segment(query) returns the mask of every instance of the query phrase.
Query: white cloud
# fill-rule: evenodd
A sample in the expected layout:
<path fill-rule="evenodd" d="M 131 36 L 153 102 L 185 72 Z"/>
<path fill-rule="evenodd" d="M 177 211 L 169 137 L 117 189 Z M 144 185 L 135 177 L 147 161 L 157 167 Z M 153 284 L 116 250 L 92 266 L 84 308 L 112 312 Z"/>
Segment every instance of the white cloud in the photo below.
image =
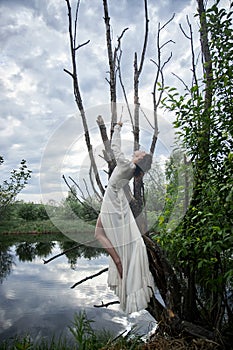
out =
<path fill-rule="evenodd" d="M 29 184 L 18 198 L 41 201 L 40 193 L 39 176 L 46 179 L 49 184 L 45 187 L 54 189 L 54 194 L 64 190 L 64 186 L 61 182 L 61 173 L 74 175 L 82 164 L 82 176 L 88 167 L 82 127 L 80 117 L 77 117 L 75 126 L 62 129 L 72 115 L 76 115 L 77 108 L 74 101 L 72 79 L 63 71 L 64 67 L 69 70 L 71 65 L 68 30 L 68 21 L 66 3 L 54 0 L 28 1 L 1 1 L 1 25 L 0 38 L 2 45 L 2 52 L 0 59 L 1 112 L 0 116 L 1 128 L 1 151 L 6 161 L 1 177 L 6 177 L 9 170 L 17 166 L 22 158 L 26 159 L 33 174 Z M 78 45 L 90 39 L 90 43 L 78 51 L 78 71 L 84 106 L 88 111 L 88 119 L 93 147 L 97 147 L 96 156 L 102 168 L 100 137 L 96 125 L 96 117 L 101 113 L 108 124 L 110 115 L 109 100 L 109 86 L 105 79 L 108 75 L 108 61 L 106 54 L 105 29 L 102 4 L 98 1 L 81 1 L 78 30 Z M 148 2 L 150 31 L 147 54 L 140 84 L 141 105 L 152 111 L 152 100 L 151 96 L 156 68 L 150 61 L 151 57 L 156 60 L 156 32 L 159 20 L 163 25 L 176 11 L 176 17 L 162 35 L 163 42 L 172 38 L 177 44 L 167 46 L 164 52 L 164 59 L 173 50 L 173 59 L 165 71 L 166 85 L 181 85 L 170 72 L 174 72 L 184 79 L 189 79 L 190 62 L 189 43 L 183 37 L 178 27 L 180 22 L 184 23 L 188 14 L 191 21 L 196 10 L 196 2 L 192 0 L 169 1 Z M 144 17 L 142 1 L 109 1 L 109 10 L 111 18 L 113 45 L 117 44 L 117 38 L 125 27 L 130 27 L 122 40 L 123 55 L 122 60 L 122 69 L 129 102 L 133 103 L 133 63 L 135 50 L 140 55 L 144 33 Z M 164 115 L 160 113 L 159 125 L 160 129 L 160 143 L 171 146 L 170 121 L 164 121 Z M 41 170 L 41 159 L 46 154 L 47 160 Z M 118 95 L 121 102 L 122 94 L 119 87 Z M 145 119 L 142 124 L 142 128 L 147 128 Z M 157 149 L 161 158 L 161 147 Z M 60 130 L 54 140 L 53 139 L 59 128 Z"/>

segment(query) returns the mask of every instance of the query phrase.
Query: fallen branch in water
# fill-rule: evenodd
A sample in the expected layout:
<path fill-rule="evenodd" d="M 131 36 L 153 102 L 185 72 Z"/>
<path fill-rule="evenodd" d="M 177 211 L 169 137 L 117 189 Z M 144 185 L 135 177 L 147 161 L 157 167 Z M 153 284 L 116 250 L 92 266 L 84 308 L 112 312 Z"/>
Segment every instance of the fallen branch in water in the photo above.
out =
<path fill-rule="evenodd" d="M 75 288 L 78 284 L 79 285 L 84 282 L 88 280 L 96 277 L 109 270 L 107 269 L 109 268 L 104 268 L 104 269 L 95 274 L 94 274 L 90 276 L 86 277 L 78 282 L 71 286 L 71 289 Z"/>
<path fill-rule="evenodd" d="M 96 242 L 96 240 L 89 240 L 91 241 L 87 241 L 79 244 L 67 249 L 60 253 L 54 256 L 47 260 L 43 259 L 44 263 L 45 264 L 46 264 L 59 257 L 71 251 L 80 247 L 81 246 Z"/>
<path fill-rule="evenodd" d="M 106 307 L 107 309 L 108 306 L 116 304 L 120 304 L 120 302 L 119 301 L 115 301 L 109 302 L 104 304 L 102 300 L 102 303 L 99 305 L 95 305 L 93 306 L 97 308 Z"/>

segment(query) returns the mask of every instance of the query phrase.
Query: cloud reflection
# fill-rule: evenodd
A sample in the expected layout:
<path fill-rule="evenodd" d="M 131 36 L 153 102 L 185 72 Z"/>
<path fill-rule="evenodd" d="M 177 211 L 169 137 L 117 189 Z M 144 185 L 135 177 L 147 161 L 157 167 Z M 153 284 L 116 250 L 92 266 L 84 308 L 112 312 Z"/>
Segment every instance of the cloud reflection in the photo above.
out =
<path fill-rule="evenodd" d="M 0 341 L 8 338 L 18 333 L 22 335 L 28 333 L 35 339 L 42 337 L 51 337 L 54 333 L 57 336 L 64 334 L 69 337 L 69 333 L 67 326 L 72 324 L 74 313 L 85 309 L 88 318 L 94 320 L 93 327 L 97 329 L 106 329 L 111 331 L 115 334 L 125 329 L 133 322 L 123 314 L 117 305 L 113 305 L 107 309 L 101 308 L 95 309 L 93 304 L 101 304 L 102 301 L 107 302 L 117 299 L 107 286 L 107 274 L 103 274 L 92 280 L 86 282 L 73 289 L 70 288 L 73 283 L 97 272 L 107 266 L 108 258 L 104 255 L 100 255 L 99 259 L 88 259 L 81 257 L 77 259 L 77 266 L 75 270 L 71 269 L 67 257 L 63 256 L 46 265 L 43 264 L 42 258 L 37 257 L 31 262 L 24 262 L 15 257 L 15 264 L 10 275 L 3 283 L 0 290 L 0 297 L 1 301 L 0 312 Z M 52 251 L 53 255 L 57 254 L 60 250 L 57 243 Z"/>

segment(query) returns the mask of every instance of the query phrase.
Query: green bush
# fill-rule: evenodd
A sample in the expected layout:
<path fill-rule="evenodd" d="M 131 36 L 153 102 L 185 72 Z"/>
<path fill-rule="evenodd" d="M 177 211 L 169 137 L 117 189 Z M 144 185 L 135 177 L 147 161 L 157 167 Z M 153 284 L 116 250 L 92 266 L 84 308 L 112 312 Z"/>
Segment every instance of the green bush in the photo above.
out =
<path fill-rule="evenodd" d="M 49 218 L 45 207 L 43 204 L 36 204 L 32 202 L 28 202 L 30 203 L 26 203 L 18 204 L 18 217 L 23 219 L 27 221 L 40 220 L 46 220 Z"/>

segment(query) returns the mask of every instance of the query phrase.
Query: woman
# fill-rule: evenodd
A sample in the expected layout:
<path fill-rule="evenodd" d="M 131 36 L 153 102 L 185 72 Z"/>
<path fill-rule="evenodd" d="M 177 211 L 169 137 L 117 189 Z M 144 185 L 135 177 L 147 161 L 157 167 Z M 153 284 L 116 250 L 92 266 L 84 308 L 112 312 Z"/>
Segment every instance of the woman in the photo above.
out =
<path fill-rule="evenodd" d="M 115 156 L 117 164 L 110 178 L 109 183 L 104 196 L 100 213 L 96 226 L 95 236 L 110 255 L 108 278 L 108 285 L 115 293 L 119 297 L 121 308 L 127 313 L 138 311 L 146 308 L 153 292 L 154 286 L 153 278 L 149 270 L 149 266 L 146 248 L 125 194 L 124 188 L 138 171 L 140 168 L 144 172 L 150 169 L 151 163 L 151 156 L 142 151 L 135 151 L 131 161 L 125 158 L 121 150 L 121 141 L 120 134 L 122 123 L 119 122 L 114 129 L 111 146 Z"/>

